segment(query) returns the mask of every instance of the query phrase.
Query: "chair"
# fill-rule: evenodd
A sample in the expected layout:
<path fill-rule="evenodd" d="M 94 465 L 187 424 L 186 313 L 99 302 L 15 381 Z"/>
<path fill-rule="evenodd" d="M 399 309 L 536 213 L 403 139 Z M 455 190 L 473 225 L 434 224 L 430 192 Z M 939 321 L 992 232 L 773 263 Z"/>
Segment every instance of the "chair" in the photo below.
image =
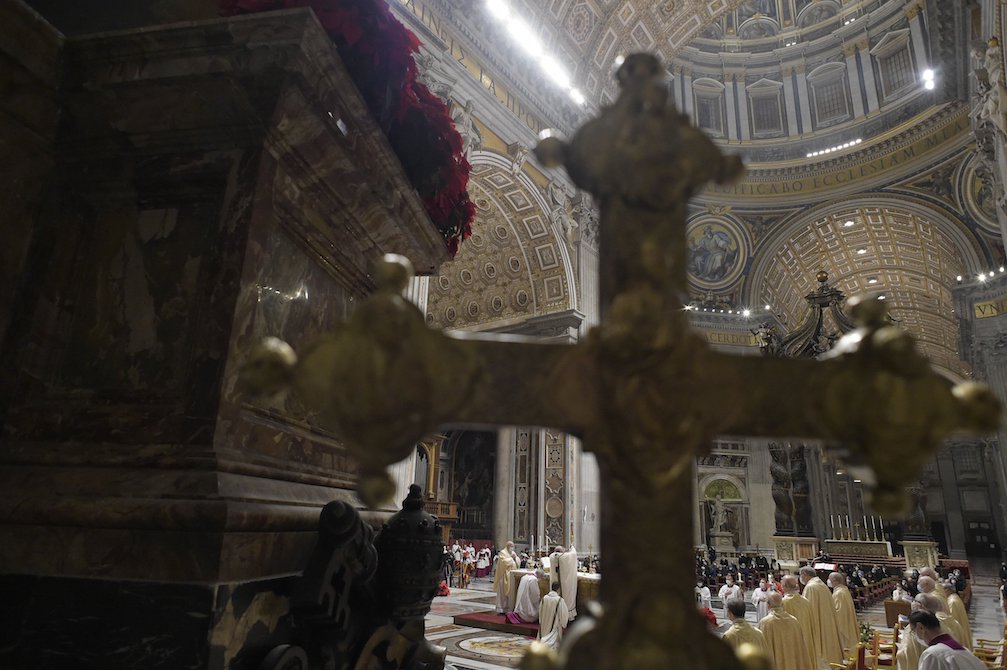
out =
<path fill-rule="evenodd" d="M 831 670 L 865 670 L 867 656 L 865 643 L 859 643 L 854 650 L 854 655 L 847 659 L 841 664 L 833 663 L 829 663 Z"/>
<path fill-rule="evenodd" d="M 974 642 L 973 654 L 985 664 L 989 670 L 1003 670 L 1007 669 L 1007 653 L 1005 653 L 1005 643 L 1003 639 L 996 641 L 984 639 L 976 639 Z M 1005 629 L 1005 636 L 1007 636 L 1007 629 Z"/>
<path fill-rule="evenodd" d="M 898 618 L 900 614 L 908 617 L 911 613 L 911 604 L 904 601 L 895 601 L 887 598 L 884 603 L 886 623 L 888 627 L 894 628 L 898 622 Z"/>
<path fill-rule="evenodd" d="M 897 645 L 901 628 L 900 624 L 896 624 L 891 633 L 883 632 L 875 630 L 872 639 L 871 650 L 868 664 L 875 668 L 882 666 L 894 667 L 896 663 Z"/>

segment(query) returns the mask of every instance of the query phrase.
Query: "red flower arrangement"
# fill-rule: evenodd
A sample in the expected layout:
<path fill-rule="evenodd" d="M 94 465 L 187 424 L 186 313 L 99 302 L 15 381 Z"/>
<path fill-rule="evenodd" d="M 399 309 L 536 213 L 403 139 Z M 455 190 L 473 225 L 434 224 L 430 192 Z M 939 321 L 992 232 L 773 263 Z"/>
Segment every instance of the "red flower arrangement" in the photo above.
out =
<path fill-rule="evenodd" d="M 384 0 L 221 0 L 223 13 L 228 15 L 309 6 L 338 49 L 345 65 L 367 105 L 385 132 L 409 179 L 421 198 L 428 214 L 443 236 L 449 252 L 454 257 L 462 241 L 470 236 L 476 209 L 466 191 L 471 167 L 462 152 L 462 140 L 455 127 L 446 104 L 417 79 L 417 69 L 413 55 L 419 48 L 419 39 L 394 17 Z"/>

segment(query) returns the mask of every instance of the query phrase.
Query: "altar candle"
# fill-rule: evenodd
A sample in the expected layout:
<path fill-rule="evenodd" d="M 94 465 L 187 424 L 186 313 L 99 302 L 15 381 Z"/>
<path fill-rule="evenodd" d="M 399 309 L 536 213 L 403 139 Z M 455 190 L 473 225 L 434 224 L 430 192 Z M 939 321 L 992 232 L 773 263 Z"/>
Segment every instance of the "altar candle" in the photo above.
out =
<path fill-rule="evenodd" d="M 868 530 L 867 517 L 865 514 L 863 518 L 864 522 L 864 531 L 865 537 L 866 539 L 870 539 L 868 535 Z"/>

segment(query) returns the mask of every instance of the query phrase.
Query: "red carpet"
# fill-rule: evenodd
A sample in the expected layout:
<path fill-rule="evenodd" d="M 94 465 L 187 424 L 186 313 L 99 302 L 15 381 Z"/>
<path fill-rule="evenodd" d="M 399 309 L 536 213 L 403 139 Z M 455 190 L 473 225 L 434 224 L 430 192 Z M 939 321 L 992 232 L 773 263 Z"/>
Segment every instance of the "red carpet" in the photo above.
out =
<path fill-rule="evenodd" d="M 537 623 L 515 625 L 508 622 L 503 614 L 484 613 L 470 613 L 453 617 L 453 624 L 501 632 L 512 633 L 529 637 L 538 637 L 539 627 Z"/>

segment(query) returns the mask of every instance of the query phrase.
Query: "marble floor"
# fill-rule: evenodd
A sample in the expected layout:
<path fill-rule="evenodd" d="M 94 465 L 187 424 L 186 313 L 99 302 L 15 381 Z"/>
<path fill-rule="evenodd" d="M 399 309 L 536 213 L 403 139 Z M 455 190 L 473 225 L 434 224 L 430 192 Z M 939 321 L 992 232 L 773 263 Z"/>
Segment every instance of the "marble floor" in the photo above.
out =
<path fill-rule="evenodd" d="M 457 670 L 492 670 L 516 667 L 524 650 L 531 640 L 522 636 L 455 625 L 452 617 L 458 614 L 493 610 L 495 600 L 490 579 L 474 579 L 469 589 L 452 589 L 450 596 L 436 598 L 431 611 L 426 618 L 427 638 L 448 650 L 448 661 Z M 995 578 L 979 575 L 973 586 L 973 598 L 970 616 L 974 638 L 999 639 L 1003 636 L 1004 616 L 1000 606 Z M 880 630 L 886 630 L 883 605 L 879 603 L 858 614 L 859 621 L 868 623 Z M 719 619 L 718 633 L 722 633 L 729 626 L 725 620 Z M 754 623 L 756 619 L 754 609 L 750 604 L 747 619 Z M 719 615 L 723 612 L 720 603 L 714 598 L 714 611 Z"/>

